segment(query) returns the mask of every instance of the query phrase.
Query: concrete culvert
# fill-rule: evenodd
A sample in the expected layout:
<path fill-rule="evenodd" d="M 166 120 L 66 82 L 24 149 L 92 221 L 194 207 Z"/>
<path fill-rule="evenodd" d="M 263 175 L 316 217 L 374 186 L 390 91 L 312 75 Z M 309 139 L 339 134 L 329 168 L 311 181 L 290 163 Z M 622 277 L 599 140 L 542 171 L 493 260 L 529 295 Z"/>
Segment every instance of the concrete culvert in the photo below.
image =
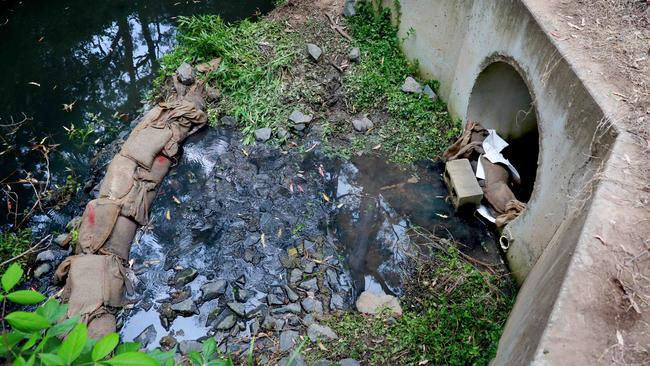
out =
<path fill-rule="evenodd" d="M 539 135 L 537 123 L 537 114 L 532 96 L 526 83 L 517 69 L 507 62 L 503 61 L 497 61 L 484 68 L 477 78 L 471 93 L 467 113 L 467 120 L 479 122 L 486 128 L 493 129 L 510 144 L 502 153 L 516 167 L 521 176 L 521 184 L 513 187 L 513 191 L 518 199 L 523 202 L 527 202 L 531 196 L 536 176 L 539 151 Z"/>

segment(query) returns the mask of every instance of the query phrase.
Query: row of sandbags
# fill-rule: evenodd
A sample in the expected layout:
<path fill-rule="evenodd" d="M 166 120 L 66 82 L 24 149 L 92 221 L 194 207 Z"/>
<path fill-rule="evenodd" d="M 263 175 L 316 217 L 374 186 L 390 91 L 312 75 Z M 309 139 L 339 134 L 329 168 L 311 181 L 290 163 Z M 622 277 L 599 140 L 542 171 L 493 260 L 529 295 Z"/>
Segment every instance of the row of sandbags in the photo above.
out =
<path fill-rule="evenodd" d="M 476 173 L 481 164 L 484 179 L 478 179 L 479 185 L 482 189 L 489 213 L 494 217 L 496 226 L 500 229 L 520 215 L 526 208 L 525 204 L 517 199 L 511 189 L 511 184 L 521 184 L 518 175 L 512 173 L 508 166 L 490 161 L 486 156 L 484 144 L 491 132 L 476 122 L 468 122 L 463 133 L 458 140 L 448 147 L 443 154 L 443 160 L 448 161 L 458 159 L 468 159 Z"/>
<path fill-rule="evenodd" d="M 99 196 L 87 204 L 78 229 L 78 242 L 73 256 L 67 257 L 55 271 L 55 283 L 65 283 L 62 299 L 69 304 L 67 317 L 79 315 L 88 326 L 89 335 L 95 339 L 116 330 L 115 312 L 125 303 L 125 292 L 129 293 L 133 291 L 128 268 L 128 262 L 131 245 L 139 225 L 147 225 L 150 209 L 158 188 L 170 168 L 182 142 L 207 122 L 203 99 L 206 89 L 203 81 L 192 80 L 190 84 L 177 74 L 174 78 L 174 92 L 169 95 L 166 102 L 160 103 L 146 113 L 108 166 L 106 174 L 100 185 Z"/>

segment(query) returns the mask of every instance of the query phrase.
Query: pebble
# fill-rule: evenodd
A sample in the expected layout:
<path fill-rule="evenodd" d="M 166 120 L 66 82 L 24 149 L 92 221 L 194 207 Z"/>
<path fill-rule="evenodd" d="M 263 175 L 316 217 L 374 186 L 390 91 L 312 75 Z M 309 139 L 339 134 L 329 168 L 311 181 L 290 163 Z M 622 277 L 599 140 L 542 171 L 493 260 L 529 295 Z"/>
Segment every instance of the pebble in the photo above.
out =
<path fill-rule="evenodd" d="M 289 119 L 290 120 L 297 124 L 306 124 L 311 122 L 314 116 L 310 115 L 306 115 L 300 111 L 299 110 L 295 110 L 290 114 Z"/>
<path fill-rule="evenodd" d="M 243 317 L 245 316 L 245 308 L 244 304 L 237 302 L 230 302 L 226 304 L 232 311 L 238 315 L 238 316 Z"/>
<path fill-rule="evenodd" d="M 283 139 L 284 138 L 288 135 L 288 131 L 284 128 L 278 128 L 277 132 L 276 134 L 279 139 Z"/>
<path fill-rule="evenodd" d="M 344 300 L 342 296 L 338 294 L 333 294 L 330 301 L 330 308 L 333 309 L 343 309 L 345 308 L 345 304 Z"/>
<path fill-rule="evenodd" d="M 260 142 L 265 142 L 269 140 L 271 136 L 272 132 L 272 129 L 267 127 L 268 128 L 262 128 L 255 130 L 255 136 L 257 141 Z"/>
<path fill-rule="evenodd" d="M 49 272 L 50 272 L 51 268 L 52 268 L 50 264 L 46 263 L 44 263 L 37 267 L 34 271 L 34 277 L 38 279 Z"/>
<path fill-rule="evenodd" d="M 310 326 L 310 325 L 315 323 L 316 322 L 312 314 L 308 314 L 303 317 L 302 321 L 305 326 Z"/>
<path fill-rule="evenodd" d="M 284 327 L 285 321 L 284 319 L 278 319 L 273 317 L 269 315 L 267 315 L 264 319 L 261 325 L 263 329 L 269 330 L 280 331 Z"/>
<path fill-rule="evenodd" d="M 280 350 L 280 351 L 285 352 L 291 350 L 294 346 L 300 334 L 296 331 L 290 330 L 286 330 L 281 333 L 279 338 Z"/>
<path fill-rule="evenodd" d="M 236 323 L 236 318 L 233 314 L 229 314 L 217 324 L 216 329 L 221 330 L 228 330 L 232 328 Z"/>
<path fill-rule="evenodd" d="M 353 119 L 352 122 L 354 129 L 358 132 L 365 132 L 373 128 L 374 127 L 374 123 L 367 117 L 362 117 L 364 118 L 357 119 Z"/>
<path fill-rule="evenodd" d="M 171 309 L 183 315 L 187 316 L 199 313 L 198 309 L 196 305 L 192 299 L 187 299 L 178 303 L 171 305 Z"/>
<path fill-rule="evenodd" d="M 151 324 L 142 331 L 138 336 L 134 338 L 134 341 L 140 343 L 143 348 L 147 347 L 152 341 L 154 341 L 157 335 L 157 332 L 154 325 L 152 324 Z"/>
<path fill-rule="evenodd" d="M 387 308 L 391 310 L 391 316 L 398 317 L 402 315 L 402 309 L 397 298 L 393 296 L 385 294 L 375 294 L 364 290 L 356 301 L 356 306 L 358 311 L 365 314 L 376 314 Z"/>
<path fill-rule="evenodd" d="M 304 273 L 306 273 L 310 274 L 314 272 L 314 267 L 315 269 L 316 265 L 314 262 L 310 261 L 306 261 L 303 265 L 303 269 Z"/>
<path fill-rule="evenodd" d="M 312 313 L 318 316 L 322 316 L 323 314 L 323 307 L 322 302 L 316 299 L 308 297 L 309 298 L 305 298 L 302 302 L 302 306 L 306 312 L 311 313 Z"/>
<path fill-rule="evenodd" d="M 314 292 L 318 291 L 318 289 L 317 278 L 313 278 L 306 281 L 301 282 L 299 286 L 302 289 L 309 291 L 314 291 Z"/>
<path fill-rule="evenodd" d="M 299 300 L 299 297 L 290 287 L 285 285 L 284 288 L 288 297 L 291 302 L 295 302 L 295 301 Z"/>
<path fill-rule="evenodd" d="M 277 295 L 273 294 L 268 294 L 267 297 L 267 301 L 269 305 L 283 305 L 284 303 Z"/>
<path fill-rule="evenodd" d="M 54 242 L 58 245 L 62 247 L 66 246 L 70 241 L 71 239 L 71 235 L 67 233 L 62 233 L 64 234 L 59 234 L 54 240 Z"/>
<path fill-rule="evenodd" d="M 317 340 L 326 341 L 330 341 L 338 339 L 337 335 L 330 327 L 317 324 L 312 324 L 308 327 L 307 332 L 308 336 L 312 342 L 316 342 Z"/>
<path fill-rule="evenodd" d="M 402 91 L 407 93 L 411 93 L 418 94 L 422 93 L 422 87 L 414 78 L 409 76 L 405 80 L 401 88 Z"/>
<path fill-rule="evenodd" d="M 178 80 L 181 84 L 189 86 L 193 84 L 195 80 L 195 72 L 191 65 L 187 63 L 182 63 L 176 71 Z"/>
<path fill-rule="evenodd" d="M 174 337 L 170 335 L 166 335 L 161 338 L 160 343 L 161 348 L 166 351 L 171 349 L 175 347 L 178 343 L 178 342 Z"/>
<path fill-rule="evenodd" d="M 302 278 L 303 274 L 302 270 L 295 268 L 290 272 L 289 280 L 290 284 L 295 284 L 299 282 Z"/>
<path fill-rule="evenodd" d="M 320 57 L 322 54 L 322 49 L 318 46 L 314 44 L 308 42 L 307 47 L 307 51 L 314 61 L 318 61 Z"/>
<path fill-rule="evenodd" d="M 355 47 L 351 49 L 348 55 L 348 59 L 352 62 L 359 62 L 360 60 L 361 52 L 359 48 L 357 47 Z"/>
<path fill-rule="evenodd" d="M 208 301 L 216 298 L 221 295 L 225 293 L 227 285 L 227 282 L 224 280 L 217 280 L 215 281 L 207 282 L 202 285 L 200 289 L 202 293 L 202 297 L 203 301 Z"/>
<path fill-rule="evenodd" d="M 36 262 L 49 262 L 54 260 L 55 259 L 55 255 L 53 251 L 49 250 L 46 250 L 39 253 L 36 258 Z"/>

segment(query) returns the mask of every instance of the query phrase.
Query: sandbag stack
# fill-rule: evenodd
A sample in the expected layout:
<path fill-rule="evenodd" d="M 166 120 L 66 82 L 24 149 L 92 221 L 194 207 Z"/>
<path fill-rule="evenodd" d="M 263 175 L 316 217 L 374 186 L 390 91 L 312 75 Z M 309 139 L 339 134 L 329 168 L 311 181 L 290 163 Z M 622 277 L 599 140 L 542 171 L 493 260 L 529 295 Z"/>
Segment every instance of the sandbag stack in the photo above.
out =
<path fill-rule="evenodd" d="M 175 86 L 165 102 L 159 103 L 146 114 L 131 133 L 119 152 L 108 166 L 106 175 L 100 184 L 99 196 L 86 205 L 78 231 L 78 242 L 74 254 L 64 260 L 55 272 L 55 283 L 65 283 L 62 299 L 69 304 L 67 316 L 79 315 L 88 326 L 89 335 L 96 339 L 116 330 L 115 311 L 124 305 L 125 294 L 133 291 L 128 270 L 128 263 L 131 244 L 139 226 L 147 224 L 151 206 L 159 186 L 169 170 L 182 142 L 190 135 L 206 124 L 207 116 L 203 110 L 206 91 L 205 81 L 196 81 L 191 65 L 183 64 L 173 79 Z M 209 73 L 218 67 L 219 61 L 202 64 L 205 73 Z M 191 79 L 181 74 L 180 69 L 187 71 L 188 66 L 191 71 Z"/>
<path fill-rule="evenodd" d="M 521 184 L 519 177 L 502 164 L 492 162 L 485 156 L 486 152 L 483 145 L 490 132 L 478 123 L 468 122 L 465 127 L 465 131 L 443 154 L 443 160 L 448 161 L 459 159 L 469 159 L 475 174 L 480 164 L 484 175 L 484 179 L 478 179 L 479 185 L 483 191 L 485 200 L 490 214 L 496 218 L 495 223 L 499 229 L 520 215 L 525 209 L 527 205 L 517 200 L 509 184 Z"/>

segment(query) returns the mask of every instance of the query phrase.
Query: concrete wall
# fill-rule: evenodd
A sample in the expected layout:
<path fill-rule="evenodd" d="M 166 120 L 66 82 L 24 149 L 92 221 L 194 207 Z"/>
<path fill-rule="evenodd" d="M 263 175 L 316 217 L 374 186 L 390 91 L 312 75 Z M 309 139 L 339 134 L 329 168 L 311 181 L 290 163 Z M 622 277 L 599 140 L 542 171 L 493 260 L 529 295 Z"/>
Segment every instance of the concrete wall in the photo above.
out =
<path fill-rule="evenodd" d="M 447 102 L 452 114 L 466 121 L 468 117 L 510 136 L 516 136 L 537 123 L 540 137 L 537 176 L 527 212 L 507 226 L 503 234 L 512 241 L 507 256 L 512 271 L 522 286 L 502 338 L 494 365 L 548 364 L 581 365 L 603 363 L 602 352 L 615 343 L 618 315 L 625 315 L 627 310 L 612 307 L 612 300 L 607 298 L 617 260 L 611 249 L 597 243 L 595 231 L 602 231 L 610 217 L 621 210 L 621 206 L 603 193 L 609 183 L 598 184 L 598 178 L 620 179 L 620 173 L 613 166 L 615 160 L 638 153 L 625 131 L 611 122 L 603 107 L 607 100 L 597 100 L 577 74 L 576 68 L 551 39 L 529 7 L 535 0 L 401 0 L 399 13 L 400 37 L 406 38 L 402 48 L 409 58 L 419 61 L 421 76 L 441 81 L 439 95 Z M 514 115 L 526 109 L 532 114 L 523 120 Z M 622 196 L 634 197 L 633 190 L 623 191 Z M 524 108 L 528 102 L 526 98 L 531 98 L 534 108 Z M 521 92 L 521 80 L 526 85 L 528 94 Z M 394 1 L 384 0 L 384 6 L 393 7 Z M 486 68 L 490 77 L 479 77 Z M 514 87 L 518 92 L 499 90 Z M 414 35 L 407 36 L 411 28 L 416 30 Z M 521 77 L 518 82 L 513 71 Z"/>

